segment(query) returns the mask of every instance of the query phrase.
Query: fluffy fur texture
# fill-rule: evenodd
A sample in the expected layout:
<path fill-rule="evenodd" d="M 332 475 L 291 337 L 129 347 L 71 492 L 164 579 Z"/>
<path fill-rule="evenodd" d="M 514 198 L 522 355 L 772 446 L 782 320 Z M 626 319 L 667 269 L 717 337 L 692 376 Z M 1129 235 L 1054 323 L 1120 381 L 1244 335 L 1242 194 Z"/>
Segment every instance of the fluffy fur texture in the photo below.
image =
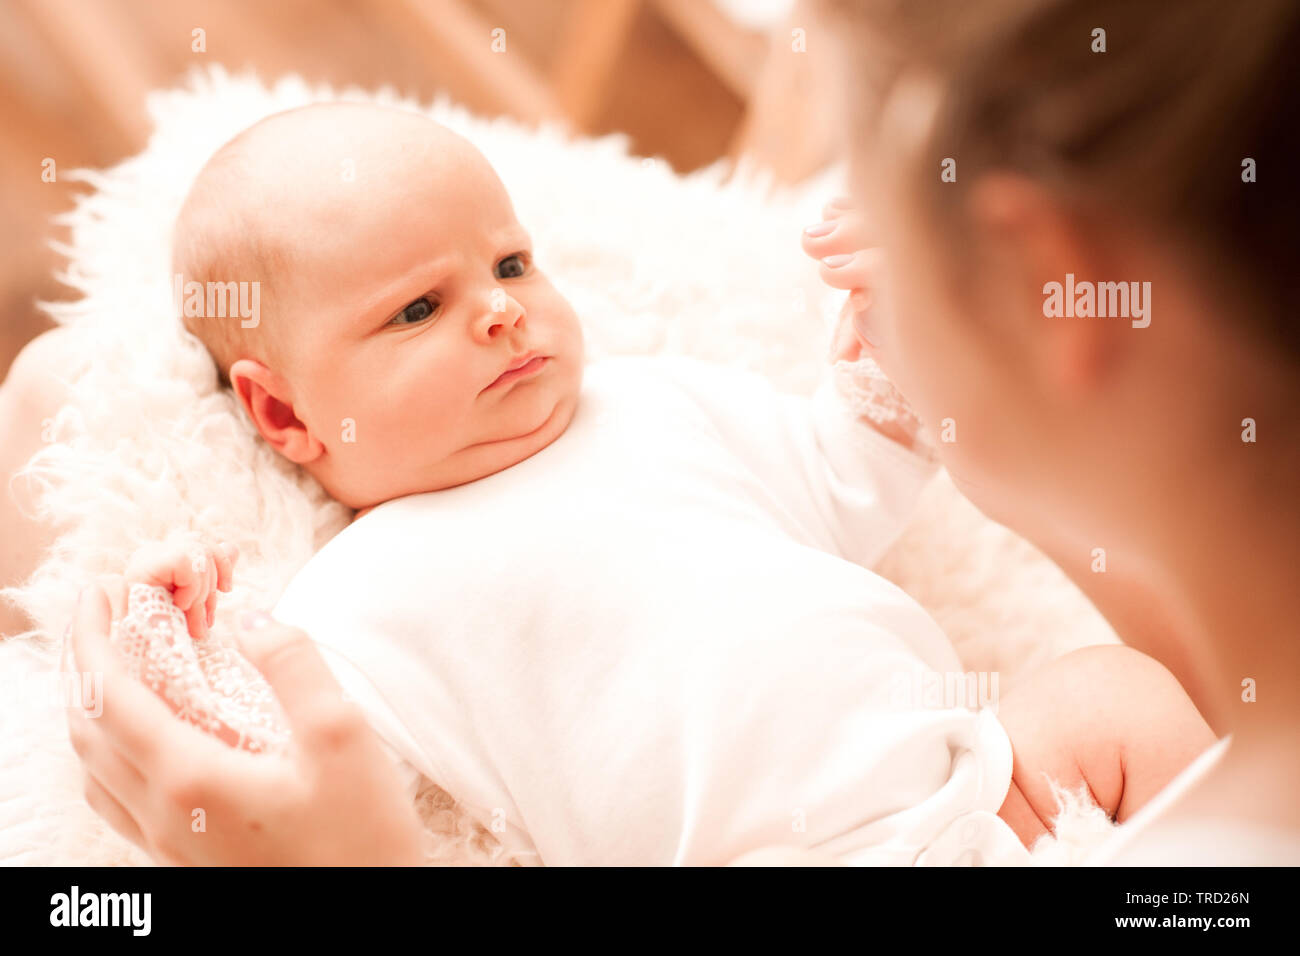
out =
<path fill-rule="evenodd" d="M 217 70 L 193 76 L 186 88 L 155 94 L 148 104 L 157 128 L 145 152 L 106 172 L 77 174 L 93 188 L 67 218 L 72 230 L 66 278 L 85 297 L 48 310 L 58 324 L 75 327 L 75 349 L 64 370 L 73 398 L 50 426 L 51 441 L 28 466 L 43 481 L 42 511 L 66 530 L 25 586 L 6 592 L 37 620 L 40 631 L 0 645 L 0 861 L 41 864 L 119 864 L 147 862 L 87 808 L 51 675 L 78 589 L 101 573 L 120 572 L 137 547 L 180 530 L 235 541 L 242 550 L 233 594 L 223 596 L 217 629 L 231 627 L 239 608 L 271 606 L 294 572 L 350 519 L 350 513 L 266 447 L 230 394 L 220 389 L 211 358 L 174 316 L 169 271 L 170 226 L 191 181 L 211 153 L 233 134 L 270 113 L 322 99 L 373 100 L 421 110 L 393 94 L 326 90 L 290 77 L 271 87 Z M 809 392 L 824 370 L 827 327 L 839 304 L 798 248 L 799 231 L 841 185 L 834 171 L 797 191 L 779 191 L 748 169 L 731 178 L 721 165 L 680 178 L 662 161 L 629 157 L 622 137 L 571 141 L 558 129 L 527 130 L 507 120 L 482 120 L 442 100 L 425 110 L 478 145 L 503 178 L 545 267 L 584 320 L 591 359 L 612 354 L 685 354 L 760 370 L 788 390 Z M 925 605 L 954 640 L 968 668 L 999 671 L 1003 694 L 1033 666 L 1081 645 L 1115 641 L 1100 617 L 1058 571 L 1024 542 L 984 519 L 942 478 L 929 489 L 922 512 L 881 568 Z M 493 841 L 440 790 L 430 786 L 418 800 L 430 832 L 430 860 L 499 863 Z"/>

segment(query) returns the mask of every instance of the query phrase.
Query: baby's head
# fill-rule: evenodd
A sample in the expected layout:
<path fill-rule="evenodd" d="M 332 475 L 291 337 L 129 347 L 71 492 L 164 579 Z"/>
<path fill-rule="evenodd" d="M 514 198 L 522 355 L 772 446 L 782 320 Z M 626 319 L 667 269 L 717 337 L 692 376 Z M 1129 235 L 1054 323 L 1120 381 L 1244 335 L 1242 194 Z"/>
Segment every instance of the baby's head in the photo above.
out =
<path fill-rule="evenodd" d="M 186 327 L 202 340 L 263 437 L 283 456 L 303 466 L 340 502 L 360 510 L 403 495 L 457 486 L 508 468 L 545 447 L 565 430 L 576 408 L 583 374 L 583 337 L 575 312 L 533 262 L 529 236 L 517 222 L 508 194 L 488 163 L 470 143 L 418 113 L 358 104 L 322 104 L 273 115 L 249 128 L 218 150 L 200 173 L 177 219 L 172 269 L 186 283 L 257 283 L 259 315 L 184 316 Z M 535 356 L 518 372 L 502 374 Z"/>

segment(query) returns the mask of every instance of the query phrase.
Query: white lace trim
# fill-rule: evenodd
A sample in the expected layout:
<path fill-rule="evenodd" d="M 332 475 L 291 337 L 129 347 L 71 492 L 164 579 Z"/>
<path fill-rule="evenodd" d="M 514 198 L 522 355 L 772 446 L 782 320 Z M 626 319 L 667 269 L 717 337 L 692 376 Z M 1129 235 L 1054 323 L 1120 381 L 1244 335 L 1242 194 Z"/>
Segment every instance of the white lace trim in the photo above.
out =
<path fill-rule="evenodd" d="M 213 636 L 200 640 L 191 639 L 184 614 L 173 602 L 168 589 L 136 582 L 129 589 L 127 613 L 112 626 L 111 640 L 126 659 L 129 673 L 159 694 L 179 717 L 235 747 L 257 753 L 287 751 L 289 736 L 288 724 L 269 684 L 238 650 Z"/>
<path fill-rule="evenodd" d="M 894 425 L 911 438 L 915 451 L 931 459 L 935 458 L 935 447 L 927 436 L 923 424 L 908 401 L 886 376 L 872 358 L 864 356 L 855 362 L 840 360 L 835 362 L 832 369 L 836 387 L 848 403 L 855 415 L 877 425 Z"/>

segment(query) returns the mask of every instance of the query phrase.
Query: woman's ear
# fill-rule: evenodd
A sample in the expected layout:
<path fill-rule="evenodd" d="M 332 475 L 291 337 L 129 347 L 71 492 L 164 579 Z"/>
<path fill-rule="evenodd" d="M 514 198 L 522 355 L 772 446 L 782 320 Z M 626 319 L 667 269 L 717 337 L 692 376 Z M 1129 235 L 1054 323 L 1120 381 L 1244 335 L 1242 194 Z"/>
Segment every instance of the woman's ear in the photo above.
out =
<path fill-rule="evenodd" d="M 1118 344 L 1116 334 L 1121 325 L 1109 319 L 1073 316 L 1073 309 L 1063 312 L 1059 307 L 1065 286 L 1075 280 L 1094 282 L 1125 278 L 1097 274 L 1104 258 L 1098 255 L 1079 219 L 1041 186 L 1018 174 L 999 173 L 983 175 L 970 190 L 967 210 L 975 235 L 974 245 L 988 274 L 986 309 L 1006 310 L 1018 317 L 1015 331 L 1024 338 L 1021 351 L 1031 364 L 1030 372 L 1046 387 L 1068 401 L 1082 397 L 1099 384 Z"/>
<path fill-rule="evenodd" d="M 232 363 L 228 376 L 235 394 L 263 438 L 284 457 L 293 462 L 304 465 L 320 457 L 325 447 L 295 414 L 289 389 L 282 379 L 260 362 L 250 359 L 240 359 Z"/>

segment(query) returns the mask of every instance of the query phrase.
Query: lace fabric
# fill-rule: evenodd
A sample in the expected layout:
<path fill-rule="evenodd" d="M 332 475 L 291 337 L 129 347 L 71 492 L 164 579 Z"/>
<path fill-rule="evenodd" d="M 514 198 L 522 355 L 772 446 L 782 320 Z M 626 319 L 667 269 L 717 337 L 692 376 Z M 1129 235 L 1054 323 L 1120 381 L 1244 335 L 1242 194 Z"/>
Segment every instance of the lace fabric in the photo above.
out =
<path fill-rule="evenodd" d="M 126 660 L 129 673 L 157 692 L 179 717 L 232 746 L 257 753 L 286 752 L 290 736 L 287 722 L 270 686 L 239 650 L 213 637 L 197 640 L 190 637 L 184 613 L 176 607 L 167 588 L 134 582 L 129 587 L 127 612 L 112 628 L 111 640 Z"/>
<path fill-rule="evenodd" d="M 856 362 L 835 361 L 832 371 L 836 387 L 856 416 L 878 426 L 883 425 L 895 427 L 910 438 L 913 450 L 927 458 L 936 458 L 934 445 L 927 436 L 923 424 L 908 401 L 886 376 L 873 359 L 865 355 Z"/>

